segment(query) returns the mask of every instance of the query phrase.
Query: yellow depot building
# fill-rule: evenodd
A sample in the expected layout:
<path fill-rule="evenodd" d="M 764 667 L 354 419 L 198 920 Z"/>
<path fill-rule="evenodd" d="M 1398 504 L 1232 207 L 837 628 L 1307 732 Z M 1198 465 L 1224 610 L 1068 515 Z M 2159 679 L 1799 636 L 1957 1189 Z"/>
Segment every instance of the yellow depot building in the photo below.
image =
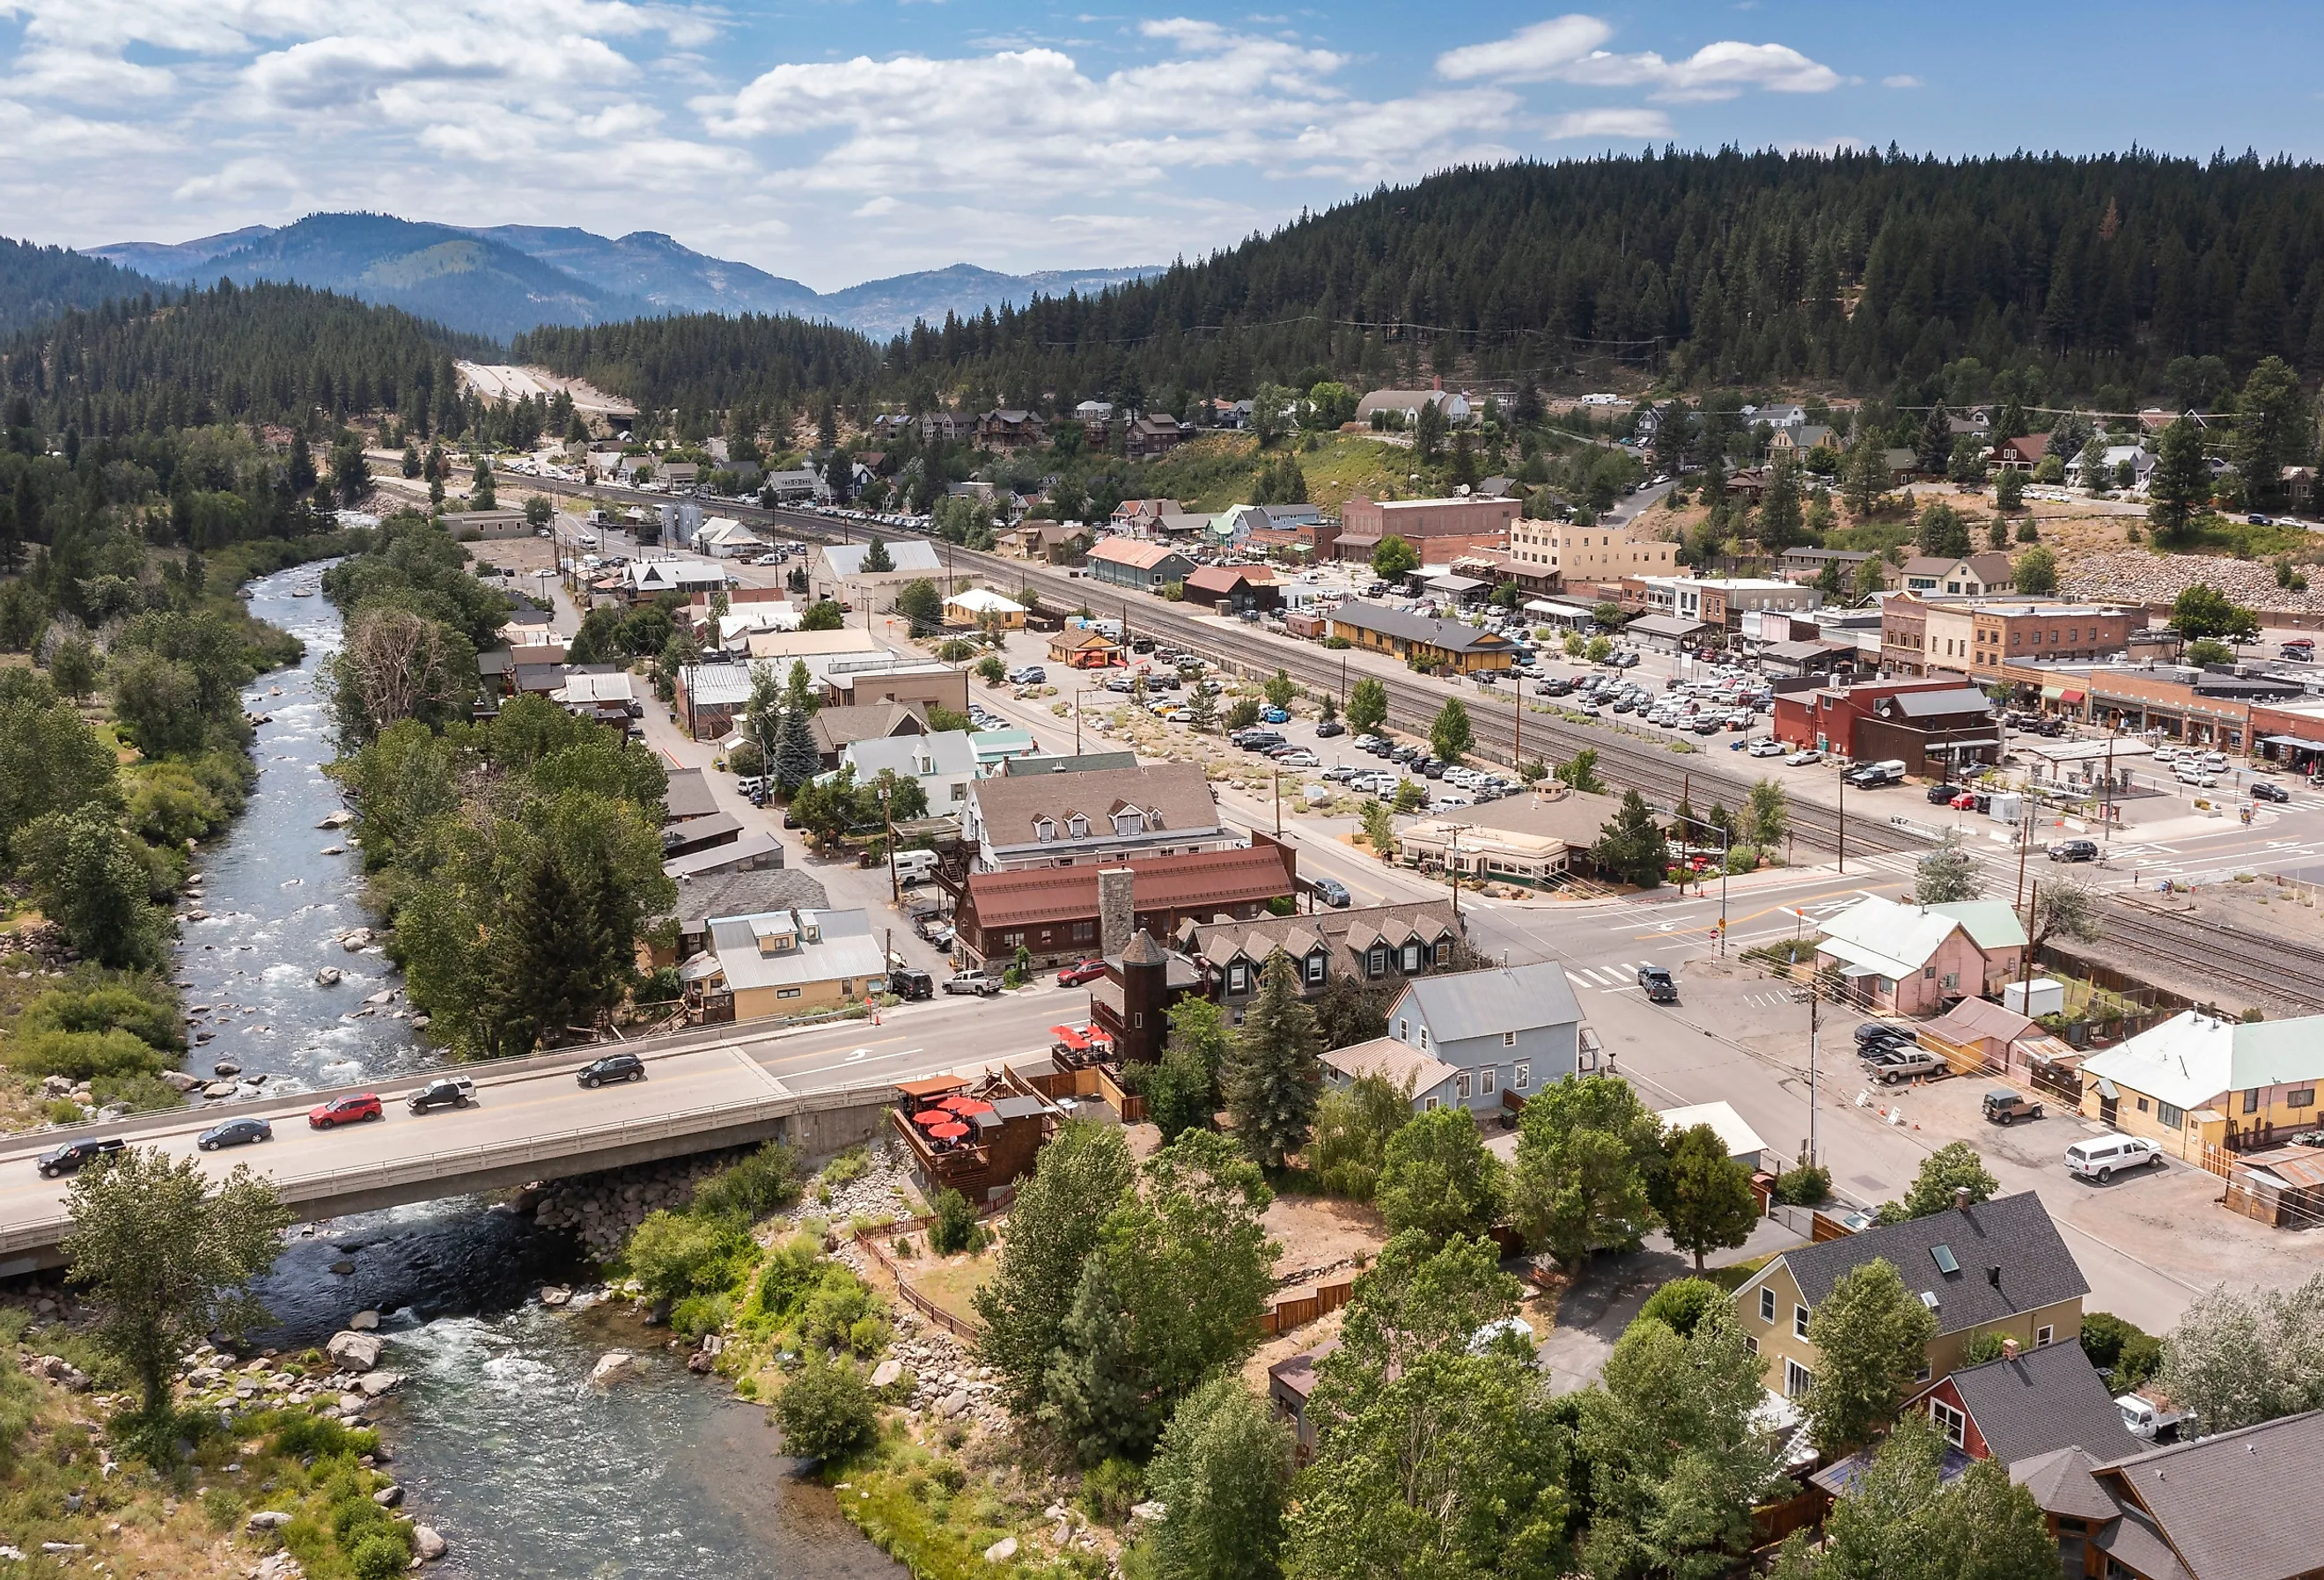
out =
<path fill-rule="evenodd" d="M 708 919 L 706 947 L 680 968 L 687 992 L 706 1022 L 793 1015 L 837 1008 L 884 992 L 886 966 L 865 911 L 797 909 Z"/>
<path fill-rule="evenodd" d="M 2033 1349 L 2078 1339 L 2088 1284 L 2036 1194 L 2030 1191 L 1975 1205 L 1961 1205 L 1901 1224 L 1879 1225 L 1784 1252 L 1740 1287 L 1731 1298 L 1736 1320 L 1761 1362 L 1768 1391 L 1797 1399 L 1812 1389 L 1821 1356 L 1808 1336 L 1813 1311 L 1849 1273 L 1877 1260 L 1886 1260 L 1937 1319 L 1919 1381 L 1936 1381 L 1960 1366 L 1970 1339 L 1985 1332 Z"/>
<path fill-rule="evenodd" d="M 2081 1063 L 2081 1113 L 2122 1131 L 2153 1139 L 2179 1157 L 2200 1162 L 2205 1145 L 2235 1149 L 2264 1148 L 2297 1132 L 2319 1128 L 2317 1092 L 2324 1071 L 2324 1015 L 2248 1024 L 2189 1010 Z"/>

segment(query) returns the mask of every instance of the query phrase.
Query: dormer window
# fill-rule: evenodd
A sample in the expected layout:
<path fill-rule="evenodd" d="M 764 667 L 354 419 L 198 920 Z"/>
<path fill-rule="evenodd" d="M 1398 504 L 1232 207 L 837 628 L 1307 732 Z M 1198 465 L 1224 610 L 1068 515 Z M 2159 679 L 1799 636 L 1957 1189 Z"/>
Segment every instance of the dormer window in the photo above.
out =
<path fill-rule="evenodd" d="M 1367 974 L 1374 977 L 1384 974 L 1388 966 L 1388 948 L 1382 945 L 1375 945 L 1369 952 L 1367 958 Z"/>
<path fill-rule="evenodd" d="M 1326 968 L 1326 956 L 1320 949 L 1307 956 L 1305 968 L 1305 979 L 1310 985 L 1320 985 L 1324 982 Z"/>
<path fill-rule="evenodd" d="M 1112 820 L 1115 833 L 1119 836 L 1130 836 L 1142 834 L 1145 830 L 1145 819 L 1142 813 L 1133 809 L 1117 814 Z"/>
<path fill-rule="evenodd" d="M 1035 828 L 1038 841 L 1044 843 L 1051 842 L 1056 836 L 1056 824 L 1050 819 L 1045 817 L 1035 819 Z"/>
<path fill-rule="evenodd" d="M 1157 808 L 1148 808 L 1144 815 L 1147 827 L 1158 831 L 1166 827 L 1165 819 L 1161 809 Z"/>
<path fill-rule="evenodd" d="M 1090 830 L 1088 819 L 1084 815 L 1074 814 L 1068 818 L 1066 826 L 1069 836 L 1074 838 L 1087 837 Z"/>

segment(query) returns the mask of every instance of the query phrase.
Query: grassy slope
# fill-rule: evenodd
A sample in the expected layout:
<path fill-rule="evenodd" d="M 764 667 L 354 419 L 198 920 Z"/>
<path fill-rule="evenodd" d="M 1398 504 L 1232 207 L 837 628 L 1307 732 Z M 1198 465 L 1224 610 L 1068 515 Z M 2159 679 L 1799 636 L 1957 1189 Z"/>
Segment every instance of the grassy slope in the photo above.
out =
<path fill-rule="evenodd" d="M 1263 461 L 1255 439 L 1240 434 L 1213 434 L 1187 443 L 1147 469 L 1148 485 L 1159 496 L 1176 498 L 1193 512 L 1216 512 L 1250 500 Z M 1336 511 L 1351 494 L 1361 492 L 1375 497 L 1407 485 L 1409 452 L 1368 438 L 1335 433 L 1322 438 L 1314 449 L 1294 449 L 1314 504 Z"/>

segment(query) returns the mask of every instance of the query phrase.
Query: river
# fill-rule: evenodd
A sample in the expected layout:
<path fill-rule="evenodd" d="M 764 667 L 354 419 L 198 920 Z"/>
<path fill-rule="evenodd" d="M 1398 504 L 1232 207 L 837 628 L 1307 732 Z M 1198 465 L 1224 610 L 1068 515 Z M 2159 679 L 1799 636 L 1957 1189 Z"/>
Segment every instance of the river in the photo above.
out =
<path fill-rule="evenodd" d="M 381 1415 L 412 1511 L 444 1533 L 453 1551 L 432 1573 L 493 1580 L 584 1576 L 677 1580 L 710 1574 L 752 1580 L 904 1575 L 844 1521 L 828 1491 L 795 1476 L 761 1407 L 742 1404 L 686 1369 L 655 1331 L 613 1307 L 551 1314 L 530 1298 L 540 1285 L 585 1274 L 575 1243 L 484 1198 L 460 1198 L 303 1226 L 260 1287 L 276 1325 L 256 1340 L 279 1346 L 318 1344 L 359 1308 L 383 1311 L 388 1364 L 409 1377 Z M 375 948 L 349 954 L 337 938 L 364 924 L 360 864 L 343 834 L 316 827 L 342 804 L 323 767 L 333 754 L 317 667 L 339 645 L 339 615 L 312 587 L 321 568 L 310 565 L 253 582 L 250 610 L 305 641 L 303 662 L 255 681 L 244 704 L 262 716 L 254 752 L 261 776 L 243 818 L 198 861 L 208 919 L 185 925 L 178 976 L 209 1041 L 190 1054 L 187 1067 L 205 1076 L 229 1058 L 272 1090 L 354 1082 L 410 1071 L 431 1062 L 394 1003 L 365 1007 L 365 998 L 398 986 L 398 974 Z M 641 1374 L 608 1390 L 587 1385 L 589 1368 L 611 1347 L 639 1352 Z M 346 974 L 336 987 L 315 984 L 324 965 Z"/>

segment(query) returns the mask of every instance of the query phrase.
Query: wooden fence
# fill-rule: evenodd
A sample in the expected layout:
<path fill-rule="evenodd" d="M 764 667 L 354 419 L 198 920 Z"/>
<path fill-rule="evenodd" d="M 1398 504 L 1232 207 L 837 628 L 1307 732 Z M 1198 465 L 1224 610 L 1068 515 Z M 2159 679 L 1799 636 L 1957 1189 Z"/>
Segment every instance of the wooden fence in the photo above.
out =
<path fill-rule="evenodd" d="M 854 1243 L 874 1260 L 894 1280 L 897 1293 L 907 1304 L 932 1322 L 972 1344 L 982 1336 L 982 1327 L 973 1319 L 947 1310 L 912 1287 L 880 1239 L 925 1232 L 936 1222 L 932 1215 L 922 1215 L 855 1232 Z M 999 1208 L 989 1203 L 979 1215 L 988 1215 Z"/>

